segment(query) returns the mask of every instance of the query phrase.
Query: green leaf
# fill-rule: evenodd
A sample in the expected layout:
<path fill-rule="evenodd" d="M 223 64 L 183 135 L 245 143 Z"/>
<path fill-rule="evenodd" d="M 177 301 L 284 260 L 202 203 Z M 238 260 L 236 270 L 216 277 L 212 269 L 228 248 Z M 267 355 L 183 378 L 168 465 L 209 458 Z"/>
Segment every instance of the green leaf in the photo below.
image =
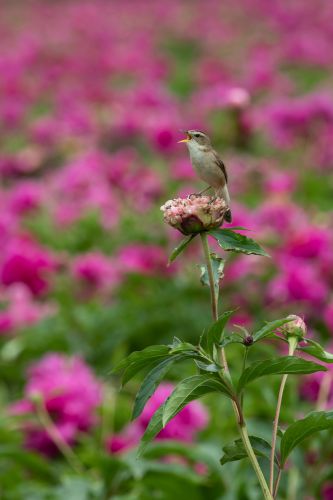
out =
<path fill-rule="evenodd" d="M 223 277 L 223 273 L 225 262 L 225 260 L 218 256 L 214 253 L 210 253 L 211 260 L 213 273 L 214 282 L 214 286 L 217 294 L 219 293 L 219 282 Z M 210 286 L 208 273 L 206 265 L 200 266 L 201 274 L 200 278 L 201 282 L 204 286 Z"/>
<path fill-rule="evenodd" d="M 239 253 L 260 255 L 263 256 L 269 256 L 254 240 L 244 235 L 235 232 L 229 229 L 217 229 L 207 232 L 216 239 L 219 245 L 223 250 L 227 251 L 231 251 Z"/>
<path fill-rule="evenodd" d="M 323 348 L 320 344 L 316 342 L 311 339 L 303 339 L 305 340 L 312 345 L 299 347 L 297 349 L 307 354 L 327 363 L 333 363 L 333 354 L 326 351 Z"/>
<path fill-rule="evenodd" d="M 195 360 L 195 363 L 200 370 L 211 373 L 217 373 L 222 370 L 222 367 L 214 363 L 204 362 L 199 360 Z"/>
<path fill-rule="evenodd" d="M 197 349 L 193 344 L 186 342 L 184 342 L 176 338 L 174 338 L 173 342 L 169 347 L 170 349 L 169 354 L 175 354 L 183 352 L 193 353 L 194 355 L 197 353 Z"/>
<path fill-rule="evenodd" d="M 151 370 L 147 375 L 144 380 L 136 396 L 133 410 L 132 419 L 137 418 L 142 412 L 146 403 L 155 391 L 160 382 L 164 377 L 170 368 L 173 363 L 187 357 L 182 354 L 178 354 L 177 356 L 171 356 L 165 359 Z"/>
<path fill-rule="evenodd" d="M 139 372 L 144 369 L 153 367 L 169 355 L 169 346 L 161 345 L 153 345 L 155 346 L 150 346 L 145 349 L 131 353 L 128 357 L 123 360 L 113 369 L 112 373 L 116 373 L 124 371 L 123 378 L 123 385 L 124 385 Z"/>
<path fill-rule="evenodd" d="M 159 433 L 163 428 L 163 413 L 165 405 L 168 400 L 160 406 L 154 414 L 149 423 L 147 427 L 143 436 L 142 436 L 140 445 L 138 449 L 137 456 L 140 457 L 146 448 L 150 441 L 154 439 Z"/>
<path fill-rule="evenodd" d="M 284 318 L 276 320 L 269 322 L 267 322 L 264 327 L 263 327 L 259 330 L 253 334 L 253 338 L 254 342 L 256 342 L 263 339 L 268 337 L 275 332 L 278 328 L 291 321 L 293 320 L 291 319 Z"/>
<path fill-rule="evenodd" d="M 233 334 L 226 336 L 224 336 L 222 340 L 219 344 L 219 347 L 225 347 L 230 344 L 234 343 L 238 343 L 243 344 L 243 337 L 236 333 L 233 333 Z"/>
<path fill-rule="evenodd" d="M 173 250 L 169 258 L 169 260 L 168 264 L 170 265 L 185 249 L 192 240 L 196 235 L 190 235 L 190 236 L 182 240 L 178 246 Z"/>
<path fill-rule="evenodd" d="M 248 366 L 240 377 L 238 384 L 238 392 L 242 391 L 245 385 L 263 376 L 275 374 L 308 374 L 320 371 L 327 371 L 327 369 L 321 365 L 292 356 L 284 356 L 286 357 L 274 358 L 255 362 Z"/>
<path fill-rule="evenodd" d="M 241 439 L 234 440 L 234 442 L 223 447 L 224 454 L 219 462 L 223 465 L 229 462 L 237 461 L 248 457 L 248 456 L 243 443 Z M 266 458 L 270 461 L 271 445 L 267 441 L 259 437 L 255 436 L 249 436 L 250 441 L 254 452 L 256 456 Z M 275 455 L 275 462 L 278 466 L 278 461 Z"/>
<path fill-rule="evenodd" d="M 166 402 L 163 411 L 163 427 L 192 400 L 195 400 L 208 393 L 213 392 L 219 392 L 224 394 L 231 398 L 233 395 L 232 390 L 227 383 L 216 377 L 209 375 L 195 375 L 184 380 L 178 384 Z"/>
<path fill-rule="evenodd" d="M 212 357 L 213 355 L 213 349 L 214 345 L 218 345 L 220 343 L 222 334 L 227 323 L 229 319 L 235 311 L 226 311 L 219 317 L 217 321 L 212 324 L 208 329 L 205 329 L 200 339 L 200 347 Z"/>
<path fill-rule="evenodd" d="M 333 411 L 328 412 L 321 411 L 317 412 L 312 412 L 303 419 L 297 421 L 290 425 L 285 432 L 281 440 L 281 445 L 280 449 L 281 453 L 281 462 L 282 468 L 285 464 L 286 460 L 293 449 L 308 437 L 317 432 L 333 428 Z"/>

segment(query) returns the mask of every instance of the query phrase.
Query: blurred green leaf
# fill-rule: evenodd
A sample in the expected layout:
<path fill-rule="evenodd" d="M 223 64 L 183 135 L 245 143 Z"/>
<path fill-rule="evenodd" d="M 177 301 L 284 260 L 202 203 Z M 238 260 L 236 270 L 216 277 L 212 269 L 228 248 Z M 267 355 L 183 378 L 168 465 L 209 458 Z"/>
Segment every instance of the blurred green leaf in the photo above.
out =
<path fill-rule="evenodd" d="M 253 334 L 253 341 L 256 342 L 263 339 L 268 337 L 278 329 L 278 328 L 291 321 L 291 319 L 283 318 L 281 319 L 272 321 L 265 324 L 266 325 Z"/>
<path fill-rule="evenodd" d="M 171 264 L 185 249 L 188 245 L 194 238 L 197 235 L 192 235 L 182 240 L 180 244 L 173 250 L 169 258 L 169 264 Z"/>
<path fill-rule="evenodd" d="M 151 396 L 155 391 L 160 382 L 164 377 L 174 362 L 184 359 L 184 354 L 179 354 L 176 356 L 171 356 L 165 359 L 151 370 L 145 378 L 136 396 L 134 405 L 132 418 L 134 419 L 138 417 L 142 412 L 146 403 Z"/>
<path fill-rule="evenodd" d="M 224 454 L 220 461 L 221 465 L 231 462 L 241 460 L 248 457 L 248 456 L 243 443 L 241 439 L 234 440 L 234 442 L 223 447 Z M 271 445 L 267 441 L 262 438 L 255 436 L 249 436 L 250 441 L 254 452 L 256 456 L 265 458 L 270 461 Z M 278 464 L 277 458 L 275 457 L 276 464 Z"/>
<path fill-rule="evenodd" d="M 253 363 L 247 367 L 239 379 L 237 392 L 241 392 L 247 384 L 263 376 L 277 374 L 308 374 L 320 371 L 327 371 L 327 369 L 321 365 L 292 356 L 286 356 L 286 357 L 267 359 L 268 360 L 258 361 Z"/>
<path fill-rule="evenodd" d="M 200 339 L 200 347 L 207 353 L 208 353 L 211 358 L 213 357 L 213 349 L 214 345 L 219 345 L 221 338 L 222 334 L 223 336 L 224 329 L 229 319 L 235 311 L 231 310 L 225 312 L 219 317 L 217 321 L 212 324 L 209 328 L 205 329 Z"/>
<path fill-rule="evenodd" d="M 154 345 L 140 351 L 136 351 L 132 353 L 126 358 L 119 363 L 112 371 L 111 373 L 118 373 L 124 370 L 123 379 L 123 386 L 133 377 L 142 370 L 150 367 L 158 363 L 169 355 L 169 347 L 164 345 Z"/>
<path fill-rule="evenodd" d="M 231 387 L 221 379 L 211 375 L 195 375 L 180 382 L 176 387 L 165 403 L 163 413 L 163 427 L 165 427 L 169 421 L 191 401 L 195 400 L 208 393 L 213 392 L 219 392 L 231 398 L 233 395 Z"/>
<path fill-rule="evenodd" d="M 226 251 L 232 251 L 237 253 L 252 254 L 264 256 L 269 256 L 254 240 L 244 235 L 235 232 L 229 229 L 214 229 L 216 230 L 209 231 L 208 234 L 214 237 L 218 243 L 221 248 Z"/>
<path fill-rule="evenodd" d="M 225 262 L 222 258 L 217 256 L 214 252 L 210 254 L 213 273 L 214 282 L 214 286 L 218 296 L 219 290 L 219 285 L 220 281 L 223 277 L 223 273 Z M 200 278 L 202 285 L 210 287 L 209 277 L 208 275 L 207 266 L 203 265 L 200 266 L 201 274 Z"/>
<path fill-rule="evenodd" d="M 142 438 L 141 437 L 141 442 L 138 451 L 138 457 L 140 457 L 144 451 L 146 447 L 152 439 L 159 434 L 159 433 L 163 428 L 163 420 L 162 422 L 164 407 L 166 402 L 160 406 L 154 414 L 149 423 Z"/>
<path fill-rule="evenodd" d="M 324 349 L 318 342 L 314 341 L 311 339 L 305 339 L 310 345 L 299 347 L 297 349 L 309 355 L 327 363 L 333 363 L 333 354 L 326 351 Z"/>
<path fill-rule="evenodd" d="M 285 431 L 281 440 L 280 453 L 281 451 L 281 465 L 284 466 L 287 459 L 292 450 L 300 443 L 307 438 L 317 432 L 333 428 L 333 411 L 328 412 L 320 411 L 318 412 L 312 412 L 303 419 L 297 421 L 290 425 Z"/>

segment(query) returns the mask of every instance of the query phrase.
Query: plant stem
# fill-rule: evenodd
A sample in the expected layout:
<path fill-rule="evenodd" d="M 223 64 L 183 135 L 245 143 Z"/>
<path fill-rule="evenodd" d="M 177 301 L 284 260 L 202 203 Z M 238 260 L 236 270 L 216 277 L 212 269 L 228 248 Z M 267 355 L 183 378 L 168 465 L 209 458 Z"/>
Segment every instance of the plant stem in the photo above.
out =
<path fill-rule="evenodd" d="M 204 232 L 200 233 L 202 242 L 205 259 L 206 263 L 210 286 L 212 316 L 215 322 L 218 318 L 218 294 L 215 287 L 213 271 L 208 240 L 207 234 Z"/>
<path fill-rule="evenodd" d="M 266 481 L 257 459 L 250 442 L 246 426 L 241 426 L 240 424 L 239 428 L 243 443 L 250 460 L 255 471 L 262 489 L 265 500 L 273 500 L 272 494 L 270 492 Z"/>
<path fill-rule="evenodd" d="M 270 474 L 269 485 L 271 494 L 273 494 L 274 488 L 274 463 L 276 444 L 278 427 L 283 395 L 288 375 L 289 374 L 284 374 L 282 378 L 279 390 L 277 403 L 274 421 L 273 425 L 272 440 L 272 444 L 270 460 Z M 293 356 L 295 350 L 297 346 L 298 340 L 296 337 L 290 337 L 288 341 L 289 341 L 289 356 Z"/>
<path fill-rule="evenodd" d="M 250 442 L 240 403 L 236 400 L 232 400 L 233 408 L 236 416 L 238 427 L 245 449 L 260 483 L 265 500 L 274 500 L 270 492 L 266 481 Z M 207 235 L 205 232 L 200 233 L 207 270 L 209 280 L 210 288 L 211 302 L 212 316 L 215 322 L 218 318 L 218 294 L 215 287 L 213 271 Z M 230 378 L 228 365 L 224 348 L 222 348 L 221 351 L 222 364 L 224 369 L 225 375 Z"/>
<path fill-rule="evenodd" d="M 218 321 L 218 294 L 215 287 L 213 271 L 207 234 L 204 232 L 200 233 L 202 243 L 204 256 L 205 258 L 210 287 L 211 303 L 212 316 L 214 321 Z M 226 373 L 229 373 L 229 371 L 224 348 L 221 348 L 221 359 L 223 368 Z"/>
<path fill-rule="evenodd" d="M 275 485 L 273 494 L 273 498 L 275 499 L 278 491 L 280 481 L 282 470 L 279 466 L 278 474 Z"/>
<path fill-rule="evenodd" d="M 42 425 L 45 429 L 50 438 L 59 450 L 64 456 L 75 472 L 79 474 L 83 474 L 84 470 L 81 463 L 77 457 L 74 453 L 72 449 L 63 438 L 51 418 L 45 406 L 44 401 L 39 397 L 35 402 L 36 407 L 37 415 Z"/>

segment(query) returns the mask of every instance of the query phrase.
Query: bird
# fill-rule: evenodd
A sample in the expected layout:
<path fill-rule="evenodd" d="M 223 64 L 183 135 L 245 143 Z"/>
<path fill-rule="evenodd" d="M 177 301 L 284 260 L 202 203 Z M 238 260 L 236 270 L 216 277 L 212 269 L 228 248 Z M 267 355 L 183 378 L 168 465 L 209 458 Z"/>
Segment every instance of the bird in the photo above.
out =
<path fill-rule="evenodd" d="M 228 181 L 228 176 L 224 162 L 222 160 L 212 146 L 210 138 L 203 132 L 195 130 L 189 130 L 185 132 L 187 137 L 177 142 L 182 143 L 186 143 L 189 152 L 192 165 L 199 178 L 201 179 L 209 185 L 209 187 L 202 191 L 201 194 L 211 187 L 215 190 L 216 196 L 224 199 L 228 207 L 228 209 L 225 215 L 225 219 L 228 223 L 232 221 L 232 216 L 230 208 L 230 197 L 227 185 Z"/>

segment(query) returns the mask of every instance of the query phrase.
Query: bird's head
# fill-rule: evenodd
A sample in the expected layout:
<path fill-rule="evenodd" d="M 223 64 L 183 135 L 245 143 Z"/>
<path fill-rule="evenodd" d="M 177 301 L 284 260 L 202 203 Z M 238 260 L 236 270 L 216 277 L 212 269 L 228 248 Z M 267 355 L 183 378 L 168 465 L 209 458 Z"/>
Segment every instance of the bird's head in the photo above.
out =
<path fill-rule="evenodd" d="M 180 141 L 177 142 L 182 143 L 187 143 L 188 148 L 196 148 L 199 146 L 206 148 L 210 148 L 211 146 L 211 142 L 208 136 L 202 132 L 195 130 L 188 130 L 190 131 L 186 131 L 186 138 Z"/>

